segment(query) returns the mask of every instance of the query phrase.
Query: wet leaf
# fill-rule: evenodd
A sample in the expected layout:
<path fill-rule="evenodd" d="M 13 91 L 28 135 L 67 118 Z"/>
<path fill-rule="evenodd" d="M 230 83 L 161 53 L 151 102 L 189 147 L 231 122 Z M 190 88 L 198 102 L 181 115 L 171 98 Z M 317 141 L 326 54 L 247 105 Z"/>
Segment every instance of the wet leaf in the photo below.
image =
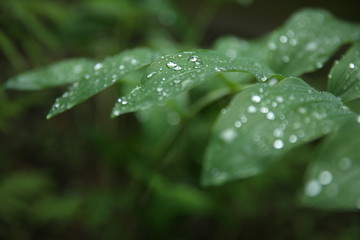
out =
<path fill-rule="evenodd" d="M 322 67 L 325 62 L 332 56 L 339 47 L 345 43 L 351 42 L 360 38 L 360 25 L 353 24 L 338 20 L 329 13 L 323 10 L 311 9 L 305 9 L 293 15 L 283 27 L 271 34 L 267 43 L 268 55 L 268 61 L 269 65 L 273 70 L 286 76 L 298 76 L 304 73 L 312 71 Z"/>
<path fill-rule="evenodd" d="M 134 71 L 151 63 L 157 55 L 151 50 L 144 48 L 137 48 L 139 49 L 128 50 L 112 57 L 107 58 L 102 62 L 97 63 L 93 65 L 93 69 L 80 80 L 71 86 L 68 91 L 56 100 L 47 117 L 50 118 L 58 114 L 67 110 L 89 98 L 112 85 L 118 81 L 130 72 Z"/>
<path fill-rule="evenodd" d="M 214 49 L 223 53 L 228 57 L 231 58 L 238 58 L 236 57 L 245 58 L 250 58 L 259 60 L 263 60 L 267 57 L 266 56 L 263 46 L 263 41 L 249 41 L 232 36 L 226 36 L 228 37 L 223 37 L 217 40 L 213 47 Z"/>
<path fill-rule="evenodd" d="M 338 131 L 332 134 L 322 143 L 316 159 L 311 166 L 310 164 L 302 200 L 305 205 L 313 207 L 326 209 L 349 210 L 360 209 L 360 157 L 359 144 L 360 124 L 360 116 L 349 119 Z"/>
<path fill-rule="evenodd" d="M 248 59 L 232 59 L 227 57 L 216 51 L 198 50 L 172 54 L 162 57 L 154 62 L 148 67 L 147 72 L 141 84 L 135 88 L 126 96 L 119 98 L 113 110 L 112 115 L 114 117 L 124 113 L 131 112 L 148 108 L 154 104 L 166 101 L 199 85 L 213 76 L 217 73 L 222 72 L 229 72 L 234 71 L 251 73 L 260 81 L 265 81 L 274 74 L 267 66 L 256 61 Z"/>
<path fill-rule="evenodd" d="M 36 90 L 63 85 L 76 82 L 80 80 L 84 75 L 92 69 L 94 63 L 90 60 L 84 59 L 70 59 L 53 64 L 49 66 L 37 69 L 21 74 L 10 79 L 6 82 L 6 87 L 9 88 L 21 90 Z"/>
<path fill-rule="evenodd" d="M 349 101 L 360 97 L 360 42 L 354 45 L 340 61 L 335 63 L 329 74 L 329 91 L 335 95 L 341 97 L 343 101 Z"/>
<path fill-rule="evenodd" d="M 338 122 L 352 115 L 350 111 L 341 101 L 331 94 L 317 91 L 298 78 L 288 78 L 273 86 L 266 83 L 258 84 L 245 90 L 236 96 L 227 108 L 223 110 L 215 126 L 212 137 L 206 152 L 203 174 L 203 185 L 209 185 L 220 184 L 230 180 L 248 177 L 260 173 L 285 153 L 295 147 L 315 139 L 329 132 L 338 125 Z"/>

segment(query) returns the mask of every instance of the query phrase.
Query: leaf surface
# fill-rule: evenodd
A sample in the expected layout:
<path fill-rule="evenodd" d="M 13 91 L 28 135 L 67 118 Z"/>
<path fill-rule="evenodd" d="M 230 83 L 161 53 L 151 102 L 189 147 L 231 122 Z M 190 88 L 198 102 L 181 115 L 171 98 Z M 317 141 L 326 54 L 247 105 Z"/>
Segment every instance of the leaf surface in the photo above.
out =
<path fill-rule="evenodd" d="M 273 70 L 286 76 L 298 76 L 304 73 L 312 71 L 322 67 L 325 62 L 332 56 L 339 47 L 345 43 L 351 42 L 360 39 L 360 25 L 346 22 L 338 20 L 327 11 L 315 9 L 305 9 L 295 14 L 289 19 L 285 25 L 270 35 L 267 44 L 268 60 L 267 62 Z"/>
<path fill-rule="evenodd" d="M 330 72 L 329 77 L 329 91 L 335 95 L 341 97 L 345 101 L 349 101 L 360 97 L 360 42 L 354 45 L 340 61 L 335 63 Z"/>
<path fill-rule="evenodd" d="M 313 164 L 309 166 L 306 183 L 304 189 L 302 201 L 305 205 L 325 209 L 349 210 L 360 209 L 360 156 L 359 145 L 360 123 L 360 115 L 349 120 L 337 131 L 333 133 L 322 143 L 316 159 Z"/>
<path fill-rule="evenodd" d="M 33 70 L 19 75 L 12 78 L 7 81 L 6 86 L 8 88 L 16 89 L 21 90 L 36 90 L 63 85 L 76 82 L 80 80 L 84 75 L 92 69 L 94 62 L 90 60 L 86 59 L 69 59 L 71 60 L 66 60 L 53 64 L 49 66 Z"/>
<path fill-rule="evenodd" d="M 350 111 L 341 101 L 331 94 L 317 91 L 298 78 L 288 78 L 275 85 L 271 86 L 266 83 L 259 84 L 246 89 L 235 97 L 227 108 L 223 110 L 215 126 L 212 137 L 206 152 L 203 173 L 203 185 L 209 185 L 220 184 L 230 180 L 248 177 L 259 173 L 266 169 L 269 165 L 288 151 L 299 145 L 315 139 L 329 132 L 338 125 L 338 122 L 352 115 Z"/>
<path fill-rule="evenodd" d="M 204 50 L 197 50 L 193 51 L 188 51 L 164 56 L 157 60 L 148 67 L 147 72 L 141 84 L 135 88 L 126 96 L 119 98 L 113 110 L 112 115 L 114 117 L 124 113 L 135 111 L 148 108 L 154 104 L 166 101 L 199 85 L 213 76 L 217 73 L 222 72 L 229 72 L 234 71 L 251 73 L 257 79 L 262 82 L 274 75 L 273 71 L 265 65 L 253 60 L 247 59 L 232 59 L 227 57 L 216 51 Z"/>
<path fill-rule="evenodd" d="M 101 91 L 109 87 L 118 81 L 130 72 L 134 71 L 149 64 L 153 61 L 157 54 L 151 50 L 146 48 L 136 48 L 138 49 L 128 50 L 112 57 L 107 58 L 102 62 L 97 63 L 93 65 L 93 69 L 80 80 L 71 86 L 68 91 L 64 93 L 61 97 L 57 98 L 48 115 L 47 118 L 50 118 L 58 114 L 67 110 L 89 98 L 95 95 Z"/>

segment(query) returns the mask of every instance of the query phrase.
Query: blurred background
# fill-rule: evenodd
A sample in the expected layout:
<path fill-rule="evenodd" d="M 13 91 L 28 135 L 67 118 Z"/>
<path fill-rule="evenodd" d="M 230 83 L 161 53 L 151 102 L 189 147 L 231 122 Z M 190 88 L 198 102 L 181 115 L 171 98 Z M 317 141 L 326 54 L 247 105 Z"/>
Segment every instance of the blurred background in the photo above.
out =
<path fill-rule="evenodd" d="M 109 115 L 121 87 L 110 88 L 69 111 L 47 121 L 45 117 L 53 102 L 66 88 L 27 92 L 5 90 L 3 86 L 7 79 L 22 72 L 73 57 L 86 57 L 99 60 L 137 46 L 147 46 L 156 49 L 210 48 L 216 39 L 227 34 L 249 39 L 260 37 L 278 27 L 294 12 L 305 7 L 320 7 L 328 10 L 341 19 L 360 22 L 358 1 L 314 0 L 253 0 L 178 0 L 31 0 L 0 0 L 0 239 L 202 239 L 360 239 L 360 214 L 351 212 L 329 212 L 301 207 L 297 197 L 302 187 L 304 171 L 314 152 L 311 145 L 302 147 L 284 157 L 292 161 L 280 161 L 263 175 L 244 180 L 235 181 L 218 187 L 202 188 L 200 184 L 202 156 L 217 112 L 210 106 L 185 124 L 181 122 L 181 111 L 186 108 L 188 102 L 180 100 L 176 104 L 110 119 Z M 225 99 L 217 104 L 216 109 L 227 103 Z"/>

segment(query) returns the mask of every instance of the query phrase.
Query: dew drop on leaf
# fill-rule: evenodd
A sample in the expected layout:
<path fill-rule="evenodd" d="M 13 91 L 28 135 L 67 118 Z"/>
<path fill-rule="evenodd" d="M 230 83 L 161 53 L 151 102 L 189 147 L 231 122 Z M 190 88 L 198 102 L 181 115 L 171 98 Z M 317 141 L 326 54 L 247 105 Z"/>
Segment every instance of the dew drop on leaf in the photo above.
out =
<path fill-rule="evenodd" d="M 331 183 L 332 179 L 333 178 L 331 173 L 329 171 L 325 170 L 326 171 L 322 171 L 319 175 L 319 178 L 318 179 L 320 184 L 325 185 L 327 185 Z"/>
<path fill-rule="evenodd" d="M 321 192 L 322 188 L 320 184 L 317 180 L 312 180 L 308 182 L 305 187 L 305 194 L 309 197 L 314 197 L 316 196 Z"/>
<path fill-rule="evenodd" d="M 96 71 L 102 68 L 103 66 L 103 64 L 102 63 L 98 63 L 94 65 L 94 70 Z"/>
<path fill-rule="evenodd" d="M 274 141 L 273 145 L 275 149 L 282 149 L 284 146 L 284 144 L 282 140 L 278 139 Z"/>

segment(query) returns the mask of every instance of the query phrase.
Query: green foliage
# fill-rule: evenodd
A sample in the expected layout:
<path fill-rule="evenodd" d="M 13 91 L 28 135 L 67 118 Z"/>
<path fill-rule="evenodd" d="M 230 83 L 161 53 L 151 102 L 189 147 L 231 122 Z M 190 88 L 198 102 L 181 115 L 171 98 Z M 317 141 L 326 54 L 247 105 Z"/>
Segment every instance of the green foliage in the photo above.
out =
<path fill-rule="evenodd" d="M 359 66 L 359 43 L 355 44 L 341 60 L 333 67 L 329 76 L 329 89 L 333 94 L 316 90 L 301 79 L 293 77 L 321 68 L 343 44 L 360 40 L 360 26 L 338 20 L 324 10 L 307 9 L 297 13 L 289 19 L 285 25 L 262 39 L 253 41 L 248 41 L 232 37 L 223 38 L 217 41 L 213 50 L 190 50 L 162 55 L 170 50 L 164 49 L 160 51 L 143 48 L 128 50 L 95 64 L 91 61 L 83 60 L 71 60 L 20 75 L 9 80 L 6 87 L 30 90 L 60 85 L 66 83 L 75 83 L 55 103 L 49 113 L 49 118 L 71 108 L 116 83 L 130 87 L 137 84 L 128 94 L 118 99 L 112 112 L 113 117 L 130 112 L 139 111 L 138 116 L 144 120 L 144 110 L 157 105 L 162 106 L 178 96 L 182 96 L 196 87 L 208 86 L 202 90 L 208 93 L 188 110 L 175 110 L 171 121 L 176 125 L 180 123 L 180 118 L 189 119 L 208 105 L 225 96 L 233 97 L 230 105 L 222 110 L 210 137 L 210 142 L 206 151 L 203 172 L 203 185 L 214 185 L 237 179 L 256 175 L 264 171 L 291 150 L 310 142 L 330 133 L 330 137 L 321 146 L 318 157 L 309 168 L 309 176 L 303 197 L 305 204 L 315 206 L 319 208 L 354 209 L 359 207 L 360 192 L 356 190 L 360 184 L 357 165 L 358 156 L 356 147 L 359 122 L 343 125 L 343 122 L 355 115 L 344 102 L 360 97 L 358 72 Z M 339 159 L 346 160 L 354 174 L 348 174 L 337 166 Z M 186 203 L 186 194 L 196 194 L 180 187 L 173 189 L 173 194 L 183 196 Z M 126 74 L 139 71 L 141 78 L 127 83 Z M 159 182 L 153 186 L 159 191 L 165 187 Z M 200 196 L 195 196 L 188 199 L 202 201 Z M 232 75 L 227 72 L 240 72 L 242 75 Z M 341 144 L 344 138 L 349 145 Z M 324 187 L 325 194 L 319 194 Z M 351 187 L 350 182 L 354 183 L 356 187 Z"/>

